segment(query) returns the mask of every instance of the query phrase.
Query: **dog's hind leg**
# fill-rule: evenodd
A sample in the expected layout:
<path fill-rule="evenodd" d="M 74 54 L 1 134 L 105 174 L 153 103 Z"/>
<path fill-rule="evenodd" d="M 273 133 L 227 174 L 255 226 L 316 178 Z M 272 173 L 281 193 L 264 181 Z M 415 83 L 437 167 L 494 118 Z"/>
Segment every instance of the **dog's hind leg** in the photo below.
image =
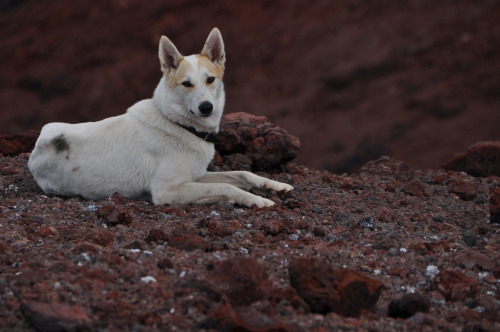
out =
<path fill-rule="evenodd" d="M 272 189 L 276 191 L 283 191 L 287 192 L 294 189 L 293 187 L 287 184 L 265 178 L 257 175 L 250 172 L 244 171 L 229 171 L 227 172 L 207 172 L 205 176 L 198 180 L 198 182 L 205 183 L 226 183 L 231 184 L 239 188 L 247 190 L 253 188 L 268 188 Z"/>
<path fill-rule="evenodd" d="M 192 203 L 208 204 L 223 201 L 227 201 L 249 207 L 255 204 L 259 207 L 271 206 L 275 204 L 273 201 L 247 192 L 228 183 L 200 183 L 192 182 L 190 183 L 182 183 L 178 185 L 169 187 L 163 187 L 153 188 L 152 195 L 153 203 L 158 205 L 163 204 L 180 204 L 182 205 Z"/>

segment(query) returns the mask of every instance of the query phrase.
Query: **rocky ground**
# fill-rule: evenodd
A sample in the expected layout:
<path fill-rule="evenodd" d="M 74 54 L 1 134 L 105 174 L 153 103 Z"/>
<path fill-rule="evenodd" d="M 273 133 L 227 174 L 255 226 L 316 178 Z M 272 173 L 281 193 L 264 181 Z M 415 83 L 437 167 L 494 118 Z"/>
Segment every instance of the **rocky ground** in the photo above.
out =
<path fill-rule="evenodd" d="M 500 326 L 500 178 L 498 172 L 500 143 L 488 143 L 486 149 L 477 146 L 447 165 L 448 169 L 410 170 L 404 162 L 385 157 L 369 162 L 358 173 L 338 175 L 283 161 L 293 158 L 299 141 L 262 119 L 241 114 L 224 119 L 222 133 L 240 143 L 238 148 L 220 145 L 212 169 L 260 169 L 259 174 L 293 185 L 296 189 L 287 195 L 264 190 L 254 191 L 278 203 L 270 208 L 246 208 L 225 203 L 203 206 L 155 206 L 147 202 L 127 200 L 117 193 L 103 201 L 86 201 L 80 198 L 48 197 L 40 190 L 27 169 L 28 151 L 14 156 L 0 155 L 0 326 L 2 331 L 36 330 L 57 331 L 324 331 L 338 330 L 381 331 L 397 330 L 420 331 L 498 331 Z M 257 158 L 263 150 L 279 159 L 279 163 Z M 261 134 L 274 148 L 254 145 Z M 461 170 L 475 164 L 476 178 Z M 17 138 L 21 143 L 31 139 L 29 135 Z"/>

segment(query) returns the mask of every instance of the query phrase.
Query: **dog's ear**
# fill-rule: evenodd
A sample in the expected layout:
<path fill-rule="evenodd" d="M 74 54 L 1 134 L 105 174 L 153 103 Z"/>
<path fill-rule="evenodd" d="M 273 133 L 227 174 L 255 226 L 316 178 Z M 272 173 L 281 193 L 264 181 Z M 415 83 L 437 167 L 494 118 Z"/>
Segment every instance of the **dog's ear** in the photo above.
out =
<path fill-rule="evenodd" d="M 208 57 L 211 61 L 215 63 L 224 66 L 226 58 L 225 55 L 224 45 L 220 31 L 216 28 L 214 28 L 209 35 L 205 43 L 203 50 L 201 51 L 201 55 Z"/>
<path fill-rule="evenodd" d="M 165 36 L 162 36 L 160 40 L 159 47 L 159 57 L 161 65 L 161 71 L 166 75 L 172 68 L 173 70 L 177 69 L 179 62 L 184 58 L 178 51 L 174 44 Z"/>

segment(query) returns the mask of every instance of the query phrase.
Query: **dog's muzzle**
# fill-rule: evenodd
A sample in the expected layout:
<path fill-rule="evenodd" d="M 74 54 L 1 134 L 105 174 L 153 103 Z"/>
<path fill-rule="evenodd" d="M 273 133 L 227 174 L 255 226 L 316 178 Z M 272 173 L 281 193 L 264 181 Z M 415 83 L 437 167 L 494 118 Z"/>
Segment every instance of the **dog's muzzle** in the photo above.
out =
<path fill-rule="evenodd" d="M 213 104 L 207 101 L 203 101 L 198 107 L 201 114 L 201 116 L 206 117 L 210 116 L 213 110 Z"/>

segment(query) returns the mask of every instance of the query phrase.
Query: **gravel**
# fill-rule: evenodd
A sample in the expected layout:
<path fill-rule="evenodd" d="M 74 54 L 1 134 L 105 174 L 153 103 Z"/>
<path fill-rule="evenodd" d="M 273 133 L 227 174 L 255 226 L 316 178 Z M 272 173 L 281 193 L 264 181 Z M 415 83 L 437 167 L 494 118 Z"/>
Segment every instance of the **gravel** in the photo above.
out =
<path fill-rule="evenodd" d="M 27 170 L 28 153 L 0 159 L 0 326 L 2 330 L 195 331 L 245 330 L 249 331 L 408 330 L 489 331 L 500 330 L 500 224 L 490 222 L 490 192 L 500 185 L 500 178 L 494 176 L 478 178 L 456 171 L 434 170 L 408 170 L 406 163 L 386 157 L 367 163 L 358 174 L 338 175 L 293 164 L 282 165 L 281 173 L 257 173 L 293 185 L 296 189 L 288 195 L 264 190 L 255 191 L 278 203 L 270 208 L 246 208 L 225 203 L 205 206 L 155 206 L 145 201 L 130 201 L 117 194 L 100 201 L 45 196 Z M 314 292 L 331 295 L 332 299 L 351 306 L 339 310 L 329 304 L 314 311 Z M 370 297 L 369 305 L 358 307 L 354 298 L 367 293 Z M 317 276 L 300 273 L 309 266 L 299 259 L 309 259 Z M 296 283 L 292 286 L 289 273 L 293 265 Z M 325 279 L 333 286 L 327 287 L 316 281 Z M 371 284 L 378 285 L 374 291 L 364 286 Z"/>

